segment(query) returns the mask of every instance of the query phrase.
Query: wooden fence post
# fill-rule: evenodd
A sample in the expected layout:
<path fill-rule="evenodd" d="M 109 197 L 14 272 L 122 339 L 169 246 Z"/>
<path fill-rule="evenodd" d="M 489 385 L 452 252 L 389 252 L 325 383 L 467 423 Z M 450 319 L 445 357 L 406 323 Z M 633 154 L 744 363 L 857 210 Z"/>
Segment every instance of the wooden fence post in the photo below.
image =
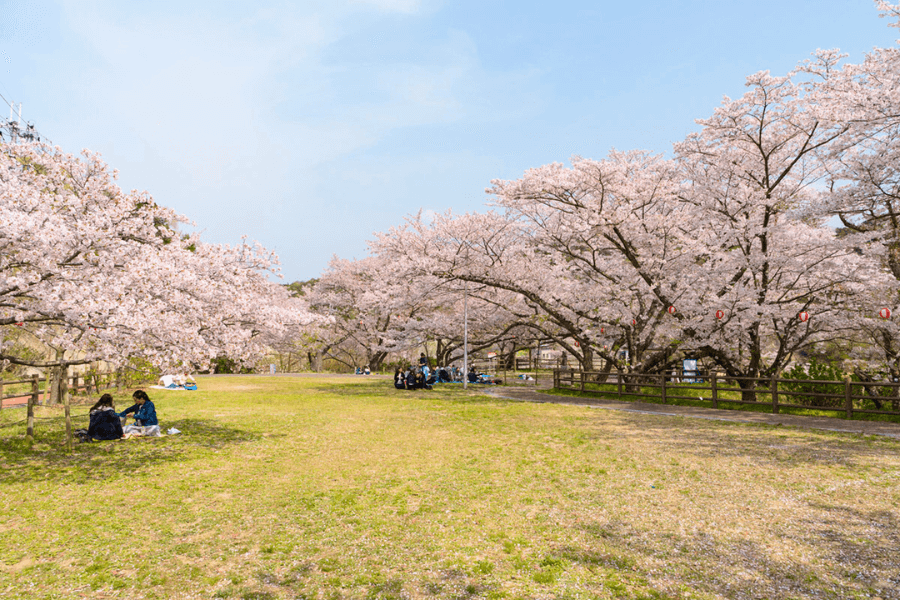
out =
<path fill-rule="evenodd" d="M 26 428 L 26 441 L 30 442 L 34 442 L 34 406 L 38 400 L 39 391 L 38 376 L 37 374 L 32 374 L 32 392 L 27 401 L 26 414 L 27 421 Z"/>
<path fill-rule="evenodd" d="M 560 387 L 560 370 L 556 369 L 553 374 L 553 384 L 555 389 L 559 389 Z"/>
<path fill-rule="evenodd" d="M 853 407 L 853 402 L 851 390 L 851 382 L 850 377 L 845 377 L 845 411 L 847 419 L 852 419 Z"/>
<path fill-rule="evenodd" d="M 580 391 L 583 392 L 585 391 L 585 373 L 582 369 L 582 371 L 580 371 Z"/>
<path fill-rule="evenodd" d="M 777 376 L 773 375 L 771 378 L 770 387 L 771 396 L 772 400 L 772 408 L 773 414 L 779 414 L 778 387 L 778 383 Z"/>
<path fill-rule="evenodd" d="M 662 403 L 667 405 L 666 382 L 667 377 L 665 371 L 661 375 L 661 387 L 660 385 Z"/>
<path fill-rule="evenodd" d="M 622 394 L 622 381 L 623 377 L 621 368 L 617 366 L 617 392 L 619 400 L 621 400 Z"/>
<path fill-rule="evenodd" d="M 0 379 L 0 409 L 1 411 L 3 407 L 4 389 L 4 385 L 2 379 Z"/>
<path fill-rule="evenodd" d="M 713 370 L 710 377 L 711 381 L 711 387 L 713 406 L 716 409 L 718 409 L 718 401 L 717 378 L 717 373 Z"/>
<path fill-rule="evenodd" d="M 70 408 L 70 395 L 66 393 L 65 400 L 65 414 L 66 436 L 66 446 L 67 452 L 71 453 L 73 450 L 72 426 Z"/>

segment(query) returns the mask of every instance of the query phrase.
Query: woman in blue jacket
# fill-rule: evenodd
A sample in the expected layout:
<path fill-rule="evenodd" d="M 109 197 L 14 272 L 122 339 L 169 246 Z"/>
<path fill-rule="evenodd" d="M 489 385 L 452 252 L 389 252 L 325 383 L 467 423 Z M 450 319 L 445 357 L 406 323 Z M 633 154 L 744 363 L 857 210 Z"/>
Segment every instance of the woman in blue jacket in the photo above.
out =
<path fill-rule="evenodd" d="M 142 426 L 151 426 L 158 425 L 158 421 L 154 405 L 150 400 L 147 394 L 142 390 L 138 390 L 134 392 L 133 397 L 135 404 L 117 415 L 121 417 L 127 417 L 129 413 L 132 413 L 137 425 Z"/>

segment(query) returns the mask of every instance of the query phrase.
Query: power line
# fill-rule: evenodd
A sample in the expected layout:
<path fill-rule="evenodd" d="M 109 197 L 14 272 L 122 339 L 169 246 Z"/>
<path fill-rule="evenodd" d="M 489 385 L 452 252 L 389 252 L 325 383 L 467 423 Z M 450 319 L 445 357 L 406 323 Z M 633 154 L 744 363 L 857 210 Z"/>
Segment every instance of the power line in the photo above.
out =
<path fill-rule="evenodd" d="M 26 121 L 24 127 L 22 127 L 21 117 L 22 107 L 22 103 L 19 103 L 18 112 L 16 110 L 15 103 L 8 100 L 0 92 L 0 97 L 6 105 L 10 107 L 10 117 L 4 120 L 0 121 L 0 140 L 4 139 L 4 131 L 8 138 L 12 143 L 16 143 L 20 140 L 27 141 L 41 141 L 42 137 L 45 142 L 52 145 L 52 141 L 45 136 L 43 136 L 34 128 L 34 124 Z M 17 119 L 12 118 L 17 115 Z"/>

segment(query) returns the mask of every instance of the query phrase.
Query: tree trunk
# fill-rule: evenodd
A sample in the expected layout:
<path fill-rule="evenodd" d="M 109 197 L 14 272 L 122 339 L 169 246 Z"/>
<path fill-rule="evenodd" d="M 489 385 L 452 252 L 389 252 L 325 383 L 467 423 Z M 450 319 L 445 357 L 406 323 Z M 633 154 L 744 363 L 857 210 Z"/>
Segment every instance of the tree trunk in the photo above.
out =
<path fill-rule="evenodd" d="M 51 368 L 52 374 L 52 385 L 47 402 L 48 405 L 58 405 L 64 403 L 68 387 L 68 366 L 56 366 Z"/>
<path fill-rule="evenodd" d="M 65 380 L 68 373 L 68 367 L 60 365 L 49 368 L 52 375 L 53 385 L 49 392 L 46 404 L 51 405 L 58 405 L 63 402 L 65 396 L 60 394 L 61 384 L 65 387 Z M 62 363 L 64 356 L 65 350 L 55 349 L 56 359 L 59 363 Z"/>
<path fill-rule="evenodd" d="M 384 361 L 387 356 L 387 352 L 376 352 L 375 354 L 368 357 L 368 366 L 372 372 L 379 371 L 381 370 Z"/>
<path fill-rule="evenodd" d="M 500 360 L 504 370 L 515 370 L 515 363 L 517 350 L 516 350 L 515 344 L 510 352 L 502 355 Z"/>
<path fill-rule="evenodd" d="M 588 372 L 593 370 L 593 350 L 586 345 L 582 345 L 582 355 L 580 361 L 581 363 L 582 371 Z"/>
<path fill-rule="evenodd" d="M 623 370 L 622 373 L 625 386 L 625 391 L 636 394 L 641 392 L 641 378 L 639 374 L 630 370 Z"/>
<path fill-rule="evenodd" d="M 452 345 L 445 342 L 441 339 L 438 338 L 436 346 L 436 361 L 439 366 L 445 366 L 449 365 L 452 352 Z"/>
<path fill-rule="evenodd" d="M 900 410 L 900 388 L 896 387 L 891 387 L 891 400 L 892 410 L 896 411 Z M 900 381 L 900 371 L 893 367 L 889 369 L 891 380 L 891 384 Z"/>
<path fill-rule="evenodd" d="M 609 359 L 604 359 L 604 364 L 601 372 L 596 376 L 595 381 L 600 383 L 604 383 L 607 381 L 612 368 L 614 365 L 613 361 L 607 360 Z"/>
<path fill-rule="evenodd" d="M 745 402 L 757 402 L 757 392 L 756 394 L 757 383 L 755 379 L 742 379 L 738 381 L 741 392 L 741 399 Z"/>
<path fill-rule="evenodd" d="M 309 352 L 308 356 L 310 367 L 313 371 L 317 373 L 321 372 L 322 368 L 322 352 Z"/>

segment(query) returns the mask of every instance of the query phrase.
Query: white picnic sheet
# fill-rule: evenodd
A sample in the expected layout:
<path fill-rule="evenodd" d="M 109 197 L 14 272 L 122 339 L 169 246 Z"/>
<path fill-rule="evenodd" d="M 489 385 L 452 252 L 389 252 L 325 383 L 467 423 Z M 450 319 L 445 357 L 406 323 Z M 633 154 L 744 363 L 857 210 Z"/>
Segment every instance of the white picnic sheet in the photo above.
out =
<path fill-rule="evenodd" d="M 149 426 L 126 425 L 123 429 L 123 439 L 127 439 L 133 437 L 162 437 L 162 434 L 159 425 Z"/>

